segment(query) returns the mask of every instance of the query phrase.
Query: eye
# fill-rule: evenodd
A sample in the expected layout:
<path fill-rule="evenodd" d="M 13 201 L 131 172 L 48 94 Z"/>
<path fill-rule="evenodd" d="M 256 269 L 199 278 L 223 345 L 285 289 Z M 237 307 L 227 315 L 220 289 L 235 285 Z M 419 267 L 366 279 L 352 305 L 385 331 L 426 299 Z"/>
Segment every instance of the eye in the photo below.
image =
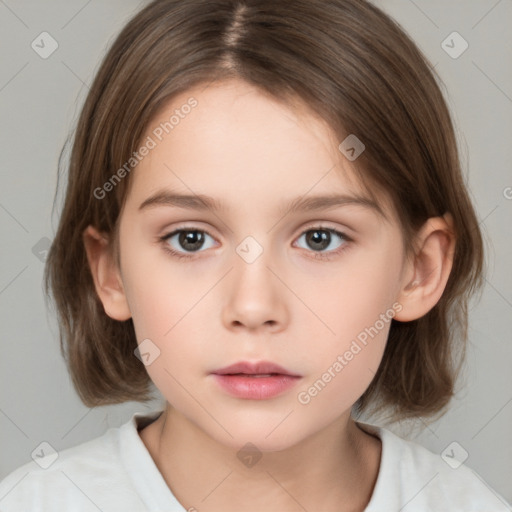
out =
<path fill-rule="evenodd" d="M 304 231 L 297 240 L 301 240 L 304 237 L 308 247 L 303 247 L 310 250 L 314 258 L 328 260 L 330 257 L 335 256 L 347 249 L 348 243 L 352 240 L 343 233 L 331 228 L 317 226 Z M 159 238 L 163 244 L 164 249 L 174 257 L 185 259 L 190 259 L 203 249 L 211 248 L 214 244 L 205 244 L 206 238 L 214 239 L 206 231 L 192 228 L 180 228 Z M 324 251 L 332 245 L 336 238 L 342 241 L 329 250 Z"/>
<path fill-rule="evenodd" d="M 186 254 L 191 253 L 199 252 L 200 248 L 204 248 L 205 236 L 213 239 L 207 232 L 196 229 L 178 229 L 169 234 L 168 234 L 160 239 L 165 242 L 164 246 L 167 251 L 176 256 L 185 258 L 192 257 L 192 254 Z M 172 241 L 175 245 L 173 246 Z"/>
<path fill-rule="evenodd" d="M 347 242 L 350 240 L 346 235 L 332 228 L 319 227 L 309 229 L 301 234 L 298 240 L 304 238 L 307 245 L 306 249 L 312 249 L 315 254 L 314 257 L 326 258 L 329 256 L 337 254 L 346 249 Z M 336 242 L 336 238 L 342 240 L 333 247 L 331 246 Z M 330 247 L 332 248 L 330 250 L 324 251 Z"/>

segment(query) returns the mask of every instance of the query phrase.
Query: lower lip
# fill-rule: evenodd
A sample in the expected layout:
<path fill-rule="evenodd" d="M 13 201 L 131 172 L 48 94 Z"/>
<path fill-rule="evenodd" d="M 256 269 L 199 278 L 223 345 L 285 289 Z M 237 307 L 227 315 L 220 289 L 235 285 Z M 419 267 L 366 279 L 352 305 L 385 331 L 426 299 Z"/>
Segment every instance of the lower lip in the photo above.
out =
<path fill-rule="evenodd" d="M 226 375 L 214 374 L 216 380 L 224 390 L 235 397 L 247 399 L 262 400 L 274 397 L 293 387 L 301 377 L 280 374 L 268 377 L 251 377 L 239 375 L 225 374 Z"/>

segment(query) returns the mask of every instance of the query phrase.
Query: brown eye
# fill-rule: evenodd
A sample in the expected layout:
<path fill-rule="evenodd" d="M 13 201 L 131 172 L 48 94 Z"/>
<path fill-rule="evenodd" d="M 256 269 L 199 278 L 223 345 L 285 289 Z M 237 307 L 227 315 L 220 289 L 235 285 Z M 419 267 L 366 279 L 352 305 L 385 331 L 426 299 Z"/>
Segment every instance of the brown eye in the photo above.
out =
<path fill-rule="evenodd" d="M 316 228 L 305 231 L 299 238 L 304 237 L 307 246 L 306 249 L 310 249 L 315 252 L 325 252 L 325 250 L 331 248 L 326 252 L 336 252 L 339 247 L 343 246 L 345 241 L 349 239 L 344 234 L 333 229 L 327 228 Z M 340 239 L 343 241 L 336 244 L 336 239 Z"/>
<path fill-rule="evenodd" d="M 204 231 L 195 229 L 180 229 L 162 237 L 162 240 L 172 247 L 171 252 L 191 253 L 198 252 L 204 247 L 206 237 L 212 238 L 209 234 Z"/>

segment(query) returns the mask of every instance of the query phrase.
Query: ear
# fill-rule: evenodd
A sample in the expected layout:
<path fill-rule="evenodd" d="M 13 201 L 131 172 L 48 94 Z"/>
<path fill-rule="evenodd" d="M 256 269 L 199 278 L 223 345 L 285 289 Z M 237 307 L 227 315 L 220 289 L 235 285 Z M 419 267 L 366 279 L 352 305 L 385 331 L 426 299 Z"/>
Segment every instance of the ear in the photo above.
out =
<path fill-rule="evenodd" d="M 104 307 L 106 314 L 115 320 L 124 321 L 130 319 L 131 315 L 126 298 L 120 273 L 114 260 L 108 238 L 107 236 L 101 233 L 92 226 L 88 226 L 83 233 L 83 240 L 96 291 Z"/>
<path fill-rule="evenodd" d="M 422 317 L 434 307 L 442 296 L 452 268 L 455 248 L 455 235 L 453 227 L 453 219 L 450 212 L 441 217 L 433 217 L 428 219 L 417 235 L 416 242 L 416 252 L 412 260 L 407 263 L 407 267 L 404 273 L 403 287 L 400 291 L 397 301 L 402 305 L 402 310 L 394 316 L 396 320 L 405 322 L 415 320 Z"/>

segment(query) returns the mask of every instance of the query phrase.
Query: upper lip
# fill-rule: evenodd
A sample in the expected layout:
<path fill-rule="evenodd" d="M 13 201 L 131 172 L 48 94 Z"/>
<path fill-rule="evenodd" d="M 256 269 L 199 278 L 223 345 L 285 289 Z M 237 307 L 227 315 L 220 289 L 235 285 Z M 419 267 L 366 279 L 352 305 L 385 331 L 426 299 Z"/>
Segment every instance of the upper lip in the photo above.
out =
<path fill-rule="evenodd" d="M 214 371 L 212 373 L 220 375 L 233 374 L 246 374 L 250 375 L 269 374 L 279 374 L 300 377 L 300 375 L 295 374 L 276 364 L 264 361 L 252 363 L 250 362 L 242 361 Z"/>

